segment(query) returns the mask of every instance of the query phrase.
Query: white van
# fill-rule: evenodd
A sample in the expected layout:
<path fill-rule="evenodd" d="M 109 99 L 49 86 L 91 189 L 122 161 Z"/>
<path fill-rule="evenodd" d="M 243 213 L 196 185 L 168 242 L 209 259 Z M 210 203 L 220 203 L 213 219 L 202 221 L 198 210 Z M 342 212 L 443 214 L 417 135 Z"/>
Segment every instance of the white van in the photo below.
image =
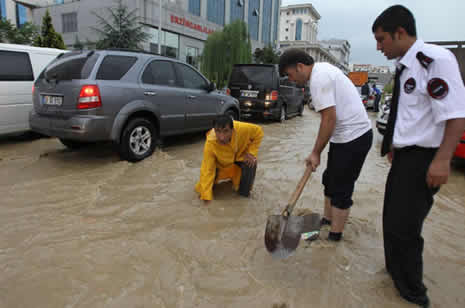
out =
<path fill-rule="evenodd" d="M 32 109 L 32 92 L 34 80 L 38 77 L 44 68 L 55 58 L 66 51 L 58 49 L 35 47 L 24 45 L 6 44 L 0 43 L 0 135 L 14 134 L 24 132 L 29 130 L 29 113 Z"/>

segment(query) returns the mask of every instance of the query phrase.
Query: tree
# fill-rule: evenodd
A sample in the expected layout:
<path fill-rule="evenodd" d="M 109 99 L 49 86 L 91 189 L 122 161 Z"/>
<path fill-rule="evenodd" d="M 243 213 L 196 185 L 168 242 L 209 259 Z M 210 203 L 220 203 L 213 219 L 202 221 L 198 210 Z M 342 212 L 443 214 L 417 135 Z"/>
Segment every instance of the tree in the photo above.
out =
<path fill-rule="evenodd" d="M 55 30 L 52 23 L 52 19 L 48 10 L 47 10 L 42 20 L 42 25 L 40 34 L 35 38 L 34 45 L 40 47 L 45 47 L 62 49 L 66 49 L 62 36 L 58 33 Z"/>
<path fill-rule="evenodd" d="M 136 14 L 137 9 L 130 11 L 127 6 L 122 3 L 122 0 L 118 0 L 116 7 L 106 8 L 111 18 L 106 18 L 101 16 L 96 13 L 92 13 L 98 18 L 98 22 L 101 28 L 91 28 L 102 38 L 96 43 L 97 49 L 116 48 L 138 49 L 142 49 L 141 43 L 145 42 L 151 37 L 144 29 L 142 25 L 138 23 L 138 17 Z"/>
<path fill-rule="evenodd" d="M 257 48 L 254 53 L 254 59 L 256 63 L 267 64 L 278 64 L 279 62 L 279 53 L 274 51 L 274 50 L 271 45 L 266 45 L 263 49 Z"/>
<path fill-rule="evenodd" d="M 201 57 L 201 71 L 211 80 L 217 83 L 218 88 L 221 88 L 225 86 L 230 75 L 234 64 L 244 64 L 251 63 L 252 58 L 250 37 L 245 23 L 241 20 L 237 20 L 232 23 L 224 27 L 222 31 L 217 31 L 209 35 L 204 47 L 203 53 Z"/>
<path fill-rule="evenodd" d="M 18 28 L 13 25 L 9 20 L 5 19 L 0 19 L 0 42 L 8 42 L 14 44 L 26 44 L 28 45 L 33 43 L 35 39 L 38 34 L 38 28 L 31 23 L 27 22 L 22 25 Z"/>

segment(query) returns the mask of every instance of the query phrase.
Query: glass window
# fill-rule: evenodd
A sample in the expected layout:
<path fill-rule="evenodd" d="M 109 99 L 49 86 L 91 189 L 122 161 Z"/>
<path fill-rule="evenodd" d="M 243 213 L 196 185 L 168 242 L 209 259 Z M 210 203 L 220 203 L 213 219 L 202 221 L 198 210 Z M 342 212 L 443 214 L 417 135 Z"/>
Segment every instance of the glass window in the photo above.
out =
<path fill-rule="evenodd" d="M 161 31 L 161 55 L 173 58 L 178 59 L 179 53 L 179 35 L 165 31 Z M 150 27 L 145 27 L 146 32 L 150 34 L 151 36 L 149 43 L 151 52 L 158 53 L 158 29 Z"/>
<path fill-rule="evenodd" d="M 198 68 L 198 62 L 199 49 L 194 47 L 187 47 L 186 50 L 186 62 L 191 65 Z"/>
<path fill-rule="evenodd" d="M 49 79 L 68 80 L 88 79 L 99 57 L 99 53 L 88 52 L 87 51 L 88 55 L 82 56 L 82 52 L 72 52 L 66 54 L 61 57 L 56 61 L 50 64 L 47 68 L 45 72 L 45 77 Z"/>
<path fill-rule="evenodd" d="M 206 89 L 208 85 L 206 80 L 197 72 L 191 68 L 185 65 L 176 63 L 176 67 L 177 67 L 183 82 L 183 84 L 185 88 L 196 89 L 200 89 L 204 90 Z"/>
<path fill-rule="evenodd" d="M 199 0 L 189 0 L 188 7 L 189 12 L 194 15 L 200 16 L 201 12 L 201 1 Z"/>
<path fill-rule="evenodd" d="M 63 33 L 77 32 L 78 31 L 77 18 L 77 13 L 75 12 L 72 13 L 62 14 L 62 21 Z"/>
<path fill-rule="evenodd" d="M 225 13 L 225 0 L 208 0 L 207 5 L 207 20 L 216 23 L 220 25 L 224 25 Z"/>
<path fill-rule="evenodd" d="M 296 24 L 296 31 L 295 40 L 302 40 L 302 21 L 301 19 L 297 19 Z"/>
<path fill-rule="evenodd" d="M 167 86 L 176 86 L 176 78 L 172 63 L 168 61 L 155 60 L 150 63 L 146 68 L 143 74 L 142 78 L 142 82 L 146 84 L 162 85 Z"/>
<path fill-rule="evenodd" d="M 64 4 L 64 0 L 55 0 L 55 3 L 58 4 Z"/>
<path fill-rule="evenodd" d="M 22 52 L 0 51 L 0 61 L 1 65 L 0 76 L 0 81 L 33 81 L 34 79 L 32 68 L 30 60 L 28 53 Z"/>
<path fill-rule="evenodd" d="M 259 16 L 254 12 L 257 11 L 255 10 L 260 11 L 260 0 L 251 0 L 249 1 L 248 22 L 248 26 L 251 39 L 258 41 L 259 23 Z"/>
<path fill-rule="evenodd" d="M 243 20 L 244 16 L 244 4 L 243 0 L 232 0 L 230 1 L 231 9 L 231 22 L 232 22 L 238 19 Z"/>
<path fill-rule="evenodd" d="M 96 79 L 101 80 L 120 80 L 129 70 L 134 64 L 137 60 L 137 57 L 121 56 L 106 56 L 102 62 L 97 73 Z"/>
<path fill-rule="evenodd" d="M 22 5 L 17 3 L 16 6 L 16 12 L 17 26 L 20 27 L 25 23 L 27 22 L 27 11 L 26 7 Z"/>
<path fill-rule="evenodd" d="M 7 0 L 0 0 L 0 18 L 6 18 L 6 6 L 5 1 Z"/>
<path fill-rule="evenodd" d="M 262 42 L 266 45 L 270 44 L 271 40 L 271 32 L 272 12 L 272 4 L 273 0 L 263 0 L 263 8 L 262 29 Z"/>

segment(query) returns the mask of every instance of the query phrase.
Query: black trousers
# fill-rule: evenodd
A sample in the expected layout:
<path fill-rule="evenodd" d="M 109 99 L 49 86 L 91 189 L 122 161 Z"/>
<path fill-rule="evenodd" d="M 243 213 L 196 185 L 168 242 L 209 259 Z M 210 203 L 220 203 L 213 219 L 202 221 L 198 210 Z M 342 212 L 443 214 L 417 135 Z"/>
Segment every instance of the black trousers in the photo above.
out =
<path fill-rule="evenodd" d="M 355 183 L 359 176 L 367 155 L 371 147 L 373 138 L 373 133 L 371 129 L 363 135 L 347 143 L 331 143 L 329 148 L 327 166 L 323 174 L 322 182 L 324 186 L 324 192 L 325 196 L 331 199 L 331 205 L 340 209 L 349 209 L 353 204 L 352 196 L 354 191 Z"/>
<path fill-rule="evenodd" d="M 248 166 L 243 162 L 235 162 L 235 164 L 239 166 L 241 169 L 241 177 L 238 191 L 239 195 L 246 197 L 249 197 L 251 189 L 252 189 L 255 178 L 257 165 L 256 164 L 253 168 Z"/>
<path fill-rule="evenodd" d="M 401 296 L 412 302 L 419 303 L 424 302 L 427 290 L 423 282 L 423 261 L 422 256 L 424 241 L 421 235 L 423 223 L 433 204 L 433 196 L 439 189 L 431 189 L 427 186 L 426 179 L 427 172 L 437 150 L 435 149 L 413 146 L 395 150 L 393 162 L 387 180 L 385 192 L 383 214 L 383 232 L 386 268 L 392 277 L 393 281 Z"/>

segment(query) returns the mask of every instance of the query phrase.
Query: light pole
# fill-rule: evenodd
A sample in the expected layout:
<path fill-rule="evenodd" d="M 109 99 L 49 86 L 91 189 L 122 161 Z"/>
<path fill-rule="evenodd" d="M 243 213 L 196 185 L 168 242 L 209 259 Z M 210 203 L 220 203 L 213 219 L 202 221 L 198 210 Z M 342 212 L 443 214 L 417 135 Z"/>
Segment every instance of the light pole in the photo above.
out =
<path fill-rule="evenodd" d="M 161 55 L 161 46 L 162 28 L 162 0 L 159 0 L 159 20 L 158 37 L 158 54 Z"/>

